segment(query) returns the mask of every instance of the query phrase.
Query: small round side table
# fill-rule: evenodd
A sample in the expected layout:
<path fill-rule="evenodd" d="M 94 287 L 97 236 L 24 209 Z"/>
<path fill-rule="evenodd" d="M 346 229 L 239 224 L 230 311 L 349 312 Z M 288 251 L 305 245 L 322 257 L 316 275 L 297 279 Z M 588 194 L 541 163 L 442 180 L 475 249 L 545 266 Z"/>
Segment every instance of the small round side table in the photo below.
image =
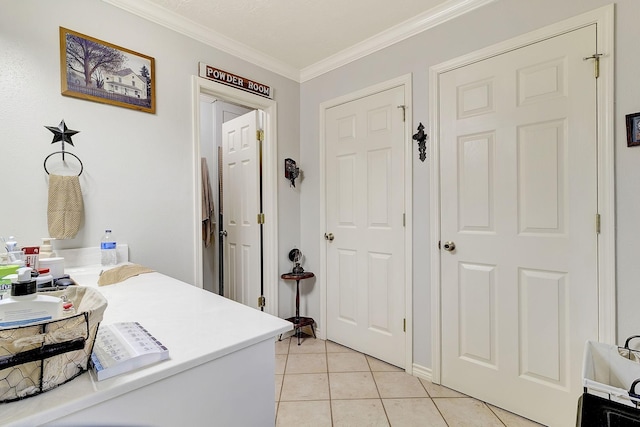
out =
<path fill-rule="evenodd" d="M 298 340 L 298 345 L 300 345 L 300 339 L 302 335 L 302 328 L 305 326 L 311 326 L 313 337 L 316 338 L 314 327 L 315 319 L 308 317 L 301 317 L 299 311 L 300 296 L 299 295 L 299 286 L 300 280 L 306 279 L 314 277 L 314 273 L 310 272 L 304 272 L 300 273 L 287 273 L 280 275 L 283 280 L 296 280 L 296 308 L 295 315 L 296 316 L 284 319 L 293 323 L 295 330 L 294 336 L 296 336 Z"/>

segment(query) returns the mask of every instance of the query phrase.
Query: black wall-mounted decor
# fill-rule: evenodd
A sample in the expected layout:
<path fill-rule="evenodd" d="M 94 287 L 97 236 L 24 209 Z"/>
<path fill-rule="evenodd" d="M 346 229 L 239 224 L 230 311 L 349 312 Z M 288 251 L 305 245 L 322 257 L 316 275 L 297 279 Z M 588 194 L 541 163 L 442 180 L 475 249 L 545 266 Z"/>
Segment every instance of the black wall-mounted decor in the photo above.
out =
<path fill-rule="evenodd" d="M 296 164 L 294 160 L 290 158 L 286 158 L 284 162 L 285 170 L 285 178 L 289 180 L 292 187 L 295 187 L 295 179 L 298 178 L 300 171 Z"/>
<path fill-rule="evenodd" d="M 418 141 L 419 153 L 419 157 L 422 162 L 424 162 L 426 158 L 426 140 L 428 139 L 428 135 L 424 131 L 424 127 L 420 121 L 418 128 L 417 127 L 418 132 L 412 136 L 413 140 Z"/>
<path fill-rule="evenodd" d="M 636 146 L 640 146 L 640 113 L 627 114 L 626 117 L 627 143 L 628 147 Z"/>
<path fill-rule="evenodd" d="M 68 128 L 63 119 L 58 126 L 44 126 L 54 134 L 53 139 L 51 143 L 61 142 L 61 151 L 56 151 L 48 155 L 44 160 L 43 164 L 45 172 L 49 175 L 49 172 L 47 168 L 47 160 L 56 154 L 61 154 L 63 162 L 65 159 L 65 154 L 71 155 L 73 157 L 79 162 L 80 166 L 79 177 L 83 171 L 83 163 L 77 155 L 65 150 L 65 142 L 72 146 L 75 146 L 72 140 L 72 136 L 80 132 L 79 131 L 68 129 Z"/>

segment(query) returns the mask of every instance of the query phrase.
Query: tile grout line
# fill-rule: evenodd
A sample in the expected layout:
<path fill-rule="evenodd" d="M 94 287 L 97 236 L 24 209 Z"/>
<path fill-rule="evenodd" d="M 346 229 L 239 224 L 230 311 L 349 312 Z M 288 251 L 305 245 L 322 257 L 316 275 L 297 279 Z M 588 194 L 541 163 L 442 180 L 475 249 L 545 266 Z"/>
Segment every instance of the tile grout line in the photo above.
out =
<path fill-rule="evenodd" d="M 290 338 L 285 338 L 289 340 L 289 344 L 285 347 L 287 347 L 287 351 L 285 355 L 285 365 L 284 367 L 282 376 L 283 376 L 277 403 L 276 410 L 276 414 L 274 422 L 274 424 L 277 424 L 278 414 L 281 401 L 282 393 L 282 392 L 284 388 L 284 383 L 286 372 L 286 366 L 288 362 L 289 349 L 290 343 Z M 281 339 L 278 341 L 282 341 Z"/>
<path fill-rule="evenodd" d="M 388 425 L 391 426 L 391 421 L 388 414 L 387 409 L 384 404 L 376 379 L 369 360 L 366 355 L 363 354 L 367 363 L 369 367 L 369 371 L 376 387 L 376 388 L 380 402 L 382 406 Z"/>
<path fill-rule="evenodd" d="M 331 382 L 329 372 L 328 353 L 326 344 L 326 340 L 325 342 L 325 357 L 327 368 L 327 379 L 329 398 L 329 407 L 331 423 L 332 427 L 334 425 L 333 410 L 331 388 Z"/>
<path fill-rule="evenodd" d="M 432 397 L 423 382 L 419 379 L 418 381 L 423 388 L 427 394 L 427 395 L 444 423 L 445 423 L 447 427 L 449 427 L 449 424 L 444 415 L 436 403 L 433 396 Z"/>
<path fill-rule="evenodd" d="M 431 400 L 434 406 L 440 415 L 444 423 L 449 427 L 449 424 L 447 420 L 444 416 L 444 415 L 436 403 L 433 397 L 431 397 Z M 430 396 L 428 392 L 427 390 L 427 394 Z M 426 388 L 425 389 L 426 391 Z"/>
<path fill-rule="evenodd" d="M 489 405 L 485 402 L 483 402 L 483 403 L 495 417 L 506 427 L 508 426 L 506 424 L 499 415 L 494 411 L 493 410 L 490 405 Z"/>

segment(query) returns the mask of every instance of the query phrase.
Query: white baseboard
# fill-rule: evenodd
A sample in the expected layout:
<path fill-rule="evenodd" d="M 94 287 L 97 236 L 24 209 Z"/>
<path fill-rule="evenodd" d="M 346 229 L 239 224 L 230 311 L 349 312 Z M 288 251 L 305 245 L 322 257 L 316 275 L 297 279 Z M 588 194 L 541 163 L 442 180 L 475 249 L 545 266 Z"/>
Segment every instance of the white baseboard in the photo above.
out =
<path fill-rule="evenodd" d="M 424 379 L 425 380 L 432 381 L 432 370 L 430 369 L 414 363 L 413 366 L 413 376 Z"/>

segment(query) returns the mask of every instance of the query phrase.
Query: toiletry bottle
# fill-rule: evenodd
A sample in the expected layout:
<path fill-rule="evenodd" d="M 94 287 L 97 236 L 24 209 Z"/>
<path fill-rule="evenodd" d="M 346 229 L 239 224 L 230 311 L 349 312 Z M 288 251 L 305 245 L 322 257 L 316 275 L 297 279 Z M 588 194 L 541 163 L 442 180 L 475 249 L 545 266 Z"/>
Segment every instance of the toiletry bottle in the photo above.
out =
<path fill-rule="evenodd" d="M 114 237 L 111 230 L 107 229 L 101 241 L 101 262 L 102 266 L 111 266 L 117 264 L 117 255 L 116 251 L 117 245 Z"/>
<path fill-rule="evenodd" d="M 40 258 L 48 258 L 55 257 L 55 253 L 53 250 L 51 241 L 55 239 L 53 238 L 48 237 L 44 238 L 41 238 L 42 243 L 40 246 Z"/>
<path fill-rule="evenodd" d="M 62 299 L 55 297 L 36 294 L 37 285 L 36 280 L 31 277 L 31 268 L 27 267 L 23 267 L 18 270 L 18 275 L 17 282 L 12 283 L 11 293 L 11 297 L 0 300 L 0 328 L 13 328 L 39 322 L 44 322 L 54 320 L 60 318 L 62 313 Z"/>
<path fill-rule="evenodd" d="M 21 266 L 19 265 L 0 265 L 0 301 L 5 297 L 9 298 L 11 289 L 12 278 Z"/>
<path fill-rule="evenodd" d="M 10 236 L 6 241 L 5 239 L 6 248 L 8 255 L 8 262 L 13 263 L 23 261 L 24 263 L 24 255 L 22 251 L 18 249 L 18 244 L 14 236 Z"/>

